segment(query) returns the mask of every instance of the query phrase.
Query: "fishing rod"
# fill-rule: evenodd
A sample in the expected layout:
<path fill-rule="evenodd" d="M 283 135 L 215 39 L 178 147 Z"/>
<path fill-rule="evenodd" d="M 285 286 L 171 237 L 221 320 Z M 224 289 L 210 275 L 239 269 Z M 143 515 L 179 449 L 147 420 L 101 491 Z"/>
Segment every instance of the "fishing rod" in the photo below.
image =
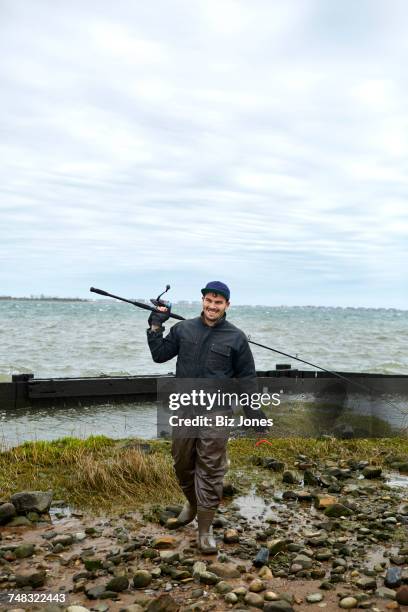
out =
<path fill-rule="evenodd" d="M 251 344 L 290 358 L 328 373 L 353 385 L 357 386 L 371 394 L 374 390 L 366 385 L 355 381 L 341 374 L 300 358 L 255 341 L 248 335 L 246 340 Z M 165 307 L 169 309 L 171 308 L 171 303 L 160 299 L 170 288 L 170 285 L 166 285 L 166 289 L 156 299 L 152 298 L 150 301 L 155 305 L 151 306 L 142 302 L 130 300 L 107 292 L 103 290 L 92 287 L 91 286 L 90 291 L 101 295 L 114 298 L 131 304 L 137 307 L 154 312 L 158 312 L 158 307 Z M 170 312 L 168 317 L 182 321 L 186 319 L 183 316 Z M 388 404 L 394 408 L 397 408 L 391 401 L 385 400 Z"/>
<path fill-rule="evenodd" d="M 125 302 L 129 303 L 137 307 L 154 312 L 158 311 L 158 306 L 163 306 L 167 308 L 171 308 L 171 304 L 160 299 L 163 294 L 170 289 L 170 285 L 166 285 L 166 290 L 155 299 L 152 298 L 152 303 L 155 303 L 155 307 L 149 305 L 142 302 L 127 299 L 107 292 L 101 289 L 91 287 L 89 291 L 100 295 L 114 298 L 119 300 Z M 168 317 L 180 320 L 185 320 L 185 318 L 179 315 L 170 312 Z"/>
<path fill-rule="evenodd" d="M 257 346 L 296 360 L 300 362 L 311 366 L 319 369 L 323 371 L 353 384 L 371 392 L 371 389 L 367 386 L 361 383 L 354 381 L 343 375 L 331 370 L 322 367 L 318 365 L 305 360 L 299 358 L 284 352 L 278 350 L 263 344 L 253 341 L 249 335 L 247 337 L 249 343 Z"/>

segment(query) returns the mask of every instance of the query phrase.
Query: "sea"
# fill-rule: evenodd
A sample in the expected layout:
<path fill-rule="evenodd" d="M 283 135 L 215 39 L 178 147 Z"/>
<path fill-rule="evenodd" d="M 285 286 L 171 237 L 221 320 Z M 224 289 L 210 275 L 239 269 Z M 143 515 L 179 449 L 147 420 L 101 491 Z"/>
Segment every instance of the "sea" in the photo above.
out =
<path fill-rule="evenodd" d="M 12 374 L 31 373 L 36 377 L 63 377 L 168 373 L 175 371 L 175 359 L 163 364 L 153 363 L 146 340 L 147 312 L 128 304 L 112 300 L 76 301 L 51 301 L 45 300 L 0 300 L 0 382 L 10 381 Z M 365 372 L 391 374 L 408 374 L 408 310 L 327 307 L 247 306 L 231 306 L 227 317 L 253 340 L 331 370 L 347 372 Z M 154 403 L 114 405 L 107 403 L 97 406 L 53 407 L 17 410 L 0 407 L 0 445 L 7 447 L 28 440 L 53 439 L 69 435 L 84 437 L 93 434 L 105 434 L 115 438 L 132 437 L 150 438 L 156 436 L 156 407 Z M 304 369 L 312 369 L 276 352 L 252 346 L 257 370 L 270 370 L 283 363 Z M 187 318 L 198 316 L 201 310 L 199 302 L 191 304 L 174 304 L 173 311 Z M 173 323 L 167 322 L 167 332 Z"/>

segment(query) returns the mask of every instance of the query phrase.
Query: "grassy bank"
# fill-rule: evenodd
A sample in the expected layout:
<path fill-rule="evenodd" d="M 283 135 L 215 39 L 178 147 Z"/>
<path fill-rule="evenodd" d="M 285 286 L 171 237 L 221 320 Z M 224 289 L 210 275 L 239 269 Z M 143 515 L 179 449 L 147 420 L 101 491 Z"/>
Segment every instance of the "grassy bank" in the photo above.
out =
<path fill-rule="evenodd" d="M 174 476 L 169 442 L 161 441 L 112 440 L 103 436 L 93 436 L 86 439 L 66 438 L 54 441 L 27 442 L 19 446 L 0 453 L 0 498 L 5 499 L 12 493 L 26 489 L 37 490 L 54 489 L 54 499 L 63 499 L 74 507 L 90 510 L 96 513 L 122 511 L 136 508 L 145 503 L 167 503 L 181 501 L 182 495 Z M 271 440 L 272 446 L 266 445 L 255 447 L 254 440 L 244 439 L 230 441 L 228 452 L 231 463 L 229 476 L 232 481 L 240 481 L 243 469 L 250 479 L 255 479 L 254 457 L 272 456 L 292 467 L 297 454 L 301 453 L 315 460 L 365 459 L 376 465 L 382 465 L 393 456 L 408 456 L 408 439 L 395 439 L 321 440 L 292 438 Z"/>

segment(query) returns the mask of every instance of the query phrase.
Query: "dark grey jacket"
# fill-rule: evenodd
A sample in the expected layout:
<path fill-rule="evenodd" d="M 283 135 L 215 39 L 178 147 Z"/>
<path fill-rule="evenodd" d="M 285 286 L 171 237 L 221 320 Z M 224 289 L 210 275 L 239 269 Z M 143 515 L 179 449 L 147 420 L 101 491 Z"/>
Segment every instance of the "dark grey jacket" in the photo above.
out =
<path fill-rule="evenodd" d="M 153 359 L 157 363 L 165 362 L 177 356 L 176 377 L 181 378 L 216 378 L 220 379 L 233 378 L 240 379 L 240 390 L 249 394 L 257 392 L 256 370 L 252 353 L 245 335 L 241 330 L 228 321 L 225 317 L 212 327 L 205 325 L 201 317 L 187 320 L 175 324 L 164 339 L 162 331 L 147 331 L 148 342 Z M 250 418 L 267 418 L 261 409 L 254 410 L 247 406 L 243 406 L 245 415 Z M 264 430 L 264 427 L 255 427 L 256 430 Z"/>
<path fill-rule="evenodd" d="M 195 318 L 183 321 L 174 325 L 167 336 L 163 338 L 162 330 L 154 332 L 147 330 L 148 342 L 153 359 L 157 363 L 165 362 L 178 355 L 176 370 L 176 377 L 188 378 L 256 378 L 254 359 L 245 334 L 224 317 L 213 327 L 206 326 L 200 316 Z"/>

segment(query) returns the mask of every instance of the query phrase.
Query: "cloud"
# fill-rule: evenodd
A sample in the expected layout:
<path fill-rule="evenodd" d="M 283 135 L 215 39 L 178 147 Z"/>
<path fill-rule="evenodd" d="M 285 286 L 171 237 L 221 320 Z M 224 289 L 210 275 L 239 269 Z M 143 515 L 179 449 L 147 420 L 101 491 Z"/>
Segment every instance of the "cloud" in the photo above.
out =
<path fill-rule="evenodd" d="M 216 1 L 139 4 L 122 0 L 118 4 L 74 1 L 64 7 L 47 0 L 31 5 L 20 0 L 4 1 L 0 42 L 2 82 L 0 164 L 0 246 L 2 294 L 57 293 L 83 296 L 94 278 L 120 282 L 122 290 L 130 293 L 135 282 L 146 282 L 146 269 L 159 283 L 176 278 L 180 300 L 194 297 L 198 278 L 221 276 L 239 287 L 239 300 L 259 303 L 324 304 L 408 307 L 408 297 L 403 288 L 407 263 L 407 144 L 405 134 L 408 121 L 407 87 L 400 73 L 408 58 L 403 27 L 407 14 L 405 3 L 395 2 L 385 10 L 383 2 L 342 3 L 333 7 L 322 0 L 300 3 Z M 265 289 L 264 279 L 276 279 L 280 291 Z"/>

